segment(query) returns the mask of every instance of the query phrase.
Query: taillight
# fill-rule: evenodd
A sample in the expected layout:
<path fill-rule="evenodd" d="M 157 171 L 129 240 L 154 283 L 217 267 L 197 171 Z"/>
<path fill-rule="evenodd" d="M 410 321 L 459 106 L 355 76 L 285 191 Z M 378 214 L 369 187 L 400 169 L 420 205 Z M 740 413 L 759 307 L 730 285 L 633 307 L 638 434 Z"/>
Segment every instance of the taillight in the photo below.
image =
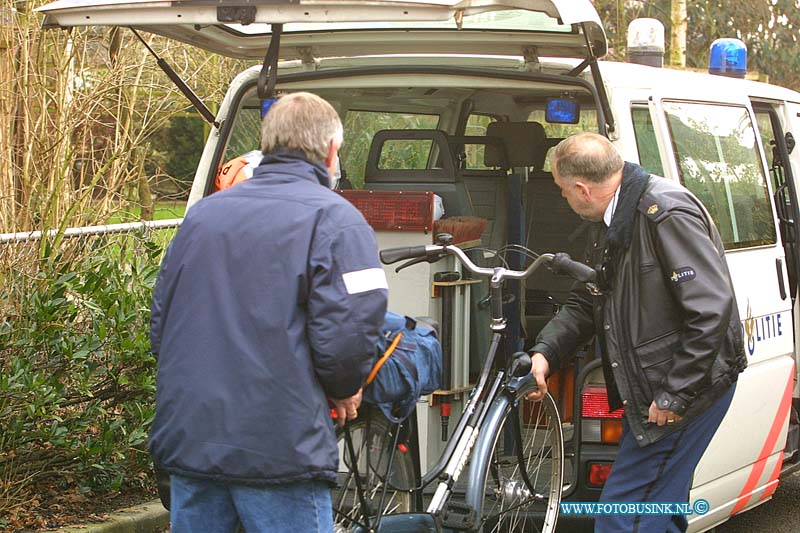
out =
<path fill-rule="evenodd" d="M 582 416 L 585 418 L 602 418 L 621 419 L 625 410 L 621 408 L 614 411 L 609 411 L 607 391 L 605 387 L 591 386 L 583 389 L 581 394 L 582 404 Z"/>
<path fill-rule="evenodd" d="M 601 425 L 601 442 L 605 444 L 615 444 L 620 441 L 622 434 L 622 420 L 607 419 L 600 421 Z"/>
<path fill-rule="evenodd" d="M 601 487 L 605 484 L 611 472 L 612 463 L 588 463 L 588 483 L 590 486 Z"/>
<path fill-rule="evenodd" d="M 430 231 L 433 226 L 433 212 L 434 196 L 432 192 L 420 191 L 386 191 L 364 190 L 344 190 L 339 193 L 361 211 L 366 220 L 374 230 L 413 231 Z"/>
<path fill-rule="evenodd" d="M 609 412 L 607 392 L 606 388 L 601 386 L 589 386 L 584 388 L 581 394 L 581 441 L 608 444 L 615 444 L 619 442 L 622 432 L 622 420 L 624 409 L 619 409 Z"/>

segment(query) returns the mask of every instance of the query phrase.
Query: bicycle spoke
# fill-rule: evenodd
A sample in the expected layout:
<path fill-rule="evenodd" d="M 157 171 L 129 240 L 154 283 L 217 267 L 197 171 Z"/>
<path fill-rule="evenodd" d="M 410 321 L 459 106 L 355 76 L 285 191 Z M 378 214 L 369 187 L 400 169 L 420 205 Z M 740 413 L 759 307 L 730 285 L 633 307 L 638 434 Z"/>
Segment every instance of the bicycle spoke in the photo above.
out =
<path fill-rule="evenodd" d="M 372 417 L 366 409 L 363 418 L 349 424 L 355 457 L 350 457 L 344 447 L 343 432 L 339 431 L 340 449 L 339 488 L 334 491 L 334 532 L 339 533 L 346 533 L 356 528 L 376 525 L 379 515 L 411 511 L 412 495 L 406 490 L 399 490 L 399 486 L 412 487 L 418 485 L 413 476 L 415 471 L 411 454 L 396 453 L 389 472 L 390 463 L 389 458 L 392 451 L 396 430 L 391 428 L 384 418 L 376 410 Z M 357 495 L 361 486 L 363 499 Z"/>
<path fill-rule="evenodd" d="M 547 402 L 533 407 L 522 400 L 517 412 L 509 407 L 502 422 L 495 431 L 493 448 L 485 479 L 483 513 L 481 519 L 482 531 L 487 532 L 535 531 L 552 533 L 555 525 L 561 488 L 561 442 L 560 423 L 555 405 L 548 396 Z M 532 408 L 538 409 L 534 414 Z"/>

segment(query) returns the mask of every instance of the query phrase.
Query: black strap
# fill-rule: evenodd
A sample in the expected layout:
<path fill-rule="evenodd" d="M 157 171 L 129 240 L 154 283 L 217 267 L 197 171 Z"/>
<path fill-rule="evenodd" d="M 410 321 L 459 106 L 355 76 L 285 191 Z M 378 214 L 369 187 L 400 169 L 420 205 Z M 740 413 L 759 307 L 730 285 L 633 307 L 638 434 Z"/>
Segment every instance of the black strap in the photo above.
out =
<path fill-rule="evenodd" d="M 257 93 L 260 100 L 263 100 L 274 97 L 274 90 L 277 78 L 277 66 L 281 35 L 283 30 L 283 24 L 271 24 L 272 34 L 269 45 L 258 80 Z"/>

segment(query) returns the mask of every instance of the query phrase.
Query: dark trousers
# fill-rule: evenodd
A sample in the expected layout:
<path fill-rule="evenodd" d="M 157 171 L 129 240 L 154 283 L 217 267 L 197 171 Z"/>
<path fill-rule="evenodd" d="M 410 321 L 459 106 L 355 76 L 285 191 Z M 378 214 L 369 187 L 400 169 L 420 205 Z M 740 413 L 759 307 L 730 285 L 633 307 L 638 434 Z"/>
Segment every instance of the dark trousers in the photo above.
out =
<path fill-rule="evenodd" d="M 623 432 L 617 456 L 600 498 L 600 502 L 687 502 L 694 471 L 729 407 L 735 390 L 735 383 L 728 392 L 699 417 L 688 422 L 684 428 L 646 447 L 639 447 L 627 423 L 623 420 Z M 643 533 L 684 532 L 688 525 L 686 516 L 682 515 L 604 515 L 595 517 L 595 533 Z"/>

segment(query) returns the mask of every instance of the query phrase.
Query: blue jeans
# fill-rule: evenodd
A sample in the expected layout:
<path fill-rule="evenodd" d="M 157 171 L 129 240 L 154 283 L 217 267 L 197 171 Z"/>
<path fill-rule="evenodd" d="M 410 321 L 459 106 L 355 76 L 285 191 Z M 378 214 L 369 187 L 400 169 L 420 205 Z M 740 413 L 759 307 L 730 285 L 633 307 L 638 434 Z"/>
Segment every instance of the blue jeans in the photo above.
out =
<path fill-rule="evenodd" d="M 234 533 L 239 525 L 248 533 L 273 532 L 308 532 L 331 533 L 333 529 L 330 487 L 325 482 L 313 481 L 264 487 L 238 485 L 171 475 L 171 507 L 170 516 L 172 533 Z"/>
<path fill-rule="evenodd" d="M 623 432 L 617 456 L 600 498 L 600 502 L 687 502 L 695 469 L 730 406 L 737 384 L 733 384 L 727 392 L 703 413 L 693 420 L 689 421 L 683 429 L 645 447 L 639 447 L 627 423 L 623 421 Z M 674 533 L 686 531 L 688 521 L 684 515 L 608 515 L 595 517 L 595 533 Z"/>

